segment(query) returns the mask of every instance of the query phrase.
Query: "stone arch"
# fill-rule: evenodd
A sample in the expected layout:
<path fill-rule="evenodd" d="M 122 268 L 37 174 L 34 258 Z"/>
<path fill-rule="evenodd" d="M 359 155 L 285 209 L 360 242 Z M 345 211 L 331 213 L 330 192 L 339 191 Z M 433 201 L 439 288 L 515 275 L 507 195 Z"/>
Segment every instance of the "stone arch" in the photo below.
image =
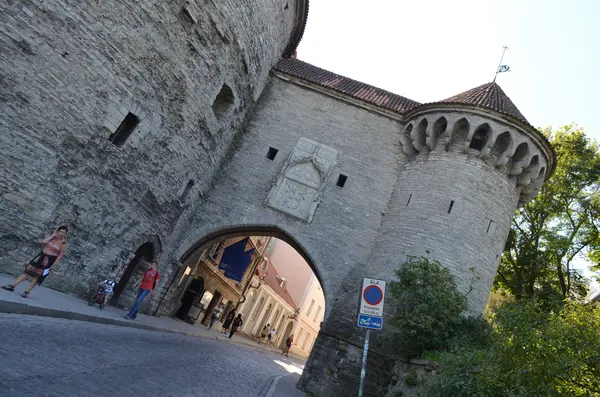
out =
<path fill-rule="evenodd" d="M 286 343 L 288 337 L 293 334 L 294 328 L 294 323 L 293 321 L 289 321 L 285 329 L 282 334 L 282 336 L 279 347 L 284 350 Z"/>
<path fill-rule="evenodd" d="M 135 291 L 132 285 L 133 280 L 135 279 L 137 274 L 141 274 L 145 269 L 140 269 L 140 264 L 156 261 L 157 249 L 152 241 L 146 241 L 139 246 L 134 252 L 126 266 L 120 271 L 121 275 L 118 277 L 118 281 L 114 289 L 112 300 L 113 303 L 121 303 L 124 305 L 128 304 L 135 296 Z"/>
<path fill-rule="evenodd" d="M 540 157 L 538 154 L 534 154 L 529 165 L 525 169 L 519 177 L 517 181 L 517 186 L 524 186 L 530 184 L 531 180 L 538 176 L 540 168 Z"/>
<path fill-rule="evenodd" d="M 487 145 L 492 135 L 492 128 L 488 123 L 484 123 L 476 128 L 473 133 L 470 140 L 468 142 L 468 148 L 473 149 L 477 151 L 482 152 Z"/>
<path fill-rule="evenodd" d="M 413 146 L 412 142 L 411 133 L 413 129 L 413 125 L 411 122 L 404 130 L 401 135 L 400 140 L 402 147 L 403 150 L 405 154 L 410 155 L 415 154 L 415 149 Z"/>
<path fill-rule="evenodd" d="M 195 251 L 209 248 L 217 241 L 221 241 L 231 238 L 251 235 L 256 236 L 271 236 L 284 241 L 294 248 L 307 262 L 321 286 L 325 297 L 325 319 L 327 318 L 333 305 L 333 292 L 337 284 L 337 280 L 332 279 L 320 259 L 312 255 L 319 251 L 307 240 L 301 234 L 302 224 L 282 224 L 276 214 L 272 214 L 252 219 L 241 217 L 226 218 L 200 227 L 188 233 L 186 238 L 181 241 L 171 258 L 172 262 L 181 263 Z"/>
<path fill-rule="evenodd" d="M 448 127 L 448 122 L 446 118 L 442 116 L 437 119 L 430 127 L 427 131 L 428 132 L 427 137 L 427 146 L 430 150 L 434 150 L 435 147 L 440 138 L 446 133 L 447 125 Z"/>
<path fill-rule="evenodd" d="M 462 148 L 462 142 L 466 141 L 469 134 L 470 128 L 470 122 L 464 117 L 455 122 L 446 140 L 446 150 L 450 150 L 451 147 Z"/>
<path fill-rule="evenodd" d="M 510 158 L 509 154 L 512 149 L 513 145 L 513 139 L 511 134 L 509 131 L 505 131 L 496 136 L 495 140 L 490 152 L 490 156 L 495 163 L 496 166 L 502 166 L 507 164 Z"/>
<path fill-rule="evenodd" d="M 531 162 L 530 155 L 530 151 L 529 146 L 527 142 L 523 142 L 518 145 L 514 154 L 511 160 L 511 165 L 509 171 L 509 175 L 515 176 L 516 175 L 520 175 L 523 171 L 524 167 Z"/>
<path fill-rule="evenodd" d="M 411 139 L 413 147 L 420 152 L 427 152 L 426 140 L 426 136 L 427 132 L 428 122 L 427 118 L 423 118 L 411 132 Z"/>
<path fill-rule="evenodd" d="M 542 167 L 539 172 L 537 177 L 524 188 L 521 193 L 519 201 L 519 204 L 522 205 L 526 203 L 537 195 L 543 184 L 545 180 L 545 176 L 546 168 Z"/>

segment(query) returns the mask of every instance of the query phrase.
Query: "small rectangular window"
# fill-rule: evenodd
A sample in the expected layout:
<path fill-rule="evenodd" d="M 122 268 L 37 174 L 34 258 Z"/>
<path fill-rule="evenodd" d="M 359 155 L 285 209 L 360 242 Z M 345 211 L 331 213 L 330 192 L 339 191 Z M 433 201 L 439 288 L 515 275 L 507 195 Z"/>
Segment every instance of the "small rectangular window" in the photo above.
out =
<path fill-rule="evenodd" d="M 493 220 L 489 220 L 486 233 L 490 235 L 494 234 L 496 230 L 496 224 Z"/>
<path fill-rule="evenodd" d="M 311 302 L 306 314 L 308 316 L 310 316 L 311 313 L 314 305 L 315 304 L 315 300 L 313 300 L 315 299 L 311 300 Z"/>
<path fill-rule="evenodd" d="M 135 115 L 133 113 L 129 112 L 114 133 L 109 137 L 109 141 L 113 143 L 116 147 L 122 147 L 127 140 L 140 122 L 139 118 Z"/>
<path fill-rule="evenodd" d="M 447 211 L 448 214 L 450 214 L 454 205 L 455 202 L 453 201 L 451 201 Z"/>
<path fill-rule="evenodd" d="M 193 180 L 189 180 L 181 196 L 180 201 L 182 203 L 188 202 L 187 201 L 188 199 L 191 191 L 194 185 L 194 181 Z"/>
<path fill-rule="evenodd" d="M 339 187 L 344 187 L 345 184 L 347 179 L 347 176 L 343 174 L 340 174 L 337 181 L 336 185 Z"/>
<path fill-rule="evenodd" d="M 278 152 L 278 149 L 272 148 L 274 147 L 269 147 L 269 149 L 266 157 L 270 160 L 274 160 Z"/>
<path fill-rule="evenodd" d="M 317 319 L 319 316 L 321 312 L 322 308 L 321 306 L 318 306 L 317 312 L 316 312 L 314 317 L 313 320 L 315 323 L 317 320 Z"/>

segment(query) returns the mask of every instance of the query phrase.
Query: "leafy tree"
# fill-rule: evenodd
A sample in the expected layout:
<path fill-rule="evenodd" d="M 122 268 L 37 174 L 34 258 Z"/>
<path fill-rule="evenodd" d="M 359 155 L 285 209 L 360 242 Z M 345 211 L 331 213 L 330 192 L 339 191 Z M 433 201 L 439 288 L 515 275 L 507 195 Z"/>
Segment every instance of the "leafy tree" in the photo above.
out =
<path fill-rule="evenodd" d="M 558 311 L 548 311 L 543 305 L 527 300 L 505 303 L 499 307 L 491 318 L 492 332 L 489 336 L 487 344 L 476 346 L 459 345 L 447 353 L 441 354 L 439 374 L 425 386 L 421 396 L 474 397 L 524 397 L 528 396 L 585 397 L 600 396 L 600 310 L 591 306 L 570 302 Z"/>
<path fill-rule="evenodd" d="M 399 353 L 406 357 L 419 357 L 426 350 L 436 350 L 445 348 L 451 339 L 455 337 L 463 319 L 460 315 L 467 310 L 467 297 L 459 292 L 453 277 L 449 270 L 443 267 L 436 261 L 425 258 L 409 257 L 408 261 L 404 263 L 395 271 L 398 281 L 390 283 L 390 291 L 396 306 L 396 313 L 392 320 L 393 324 L 399 328 Z"/>
<path fill-rule="evenodd" d="M 586 281 L 581 274 L 573 269 L 573 261 L 579 256 L 585 256 L 597 263 L 600 259 L 600 235 L 599 231 L 600 199 L 600 151 L 596 143 L 587 138 L 583 130 L 574 124 L 555 130 L 549 128 L 541 132 L 551 141 L 557 155 L 557 166 L 554 173 L 542 188 L 538 196 L 517 211 L 496 278 L 496 286 L 509 292 L 518 299 L 533 296 L 559 302 L 565 298 L 586 295 Z"/>

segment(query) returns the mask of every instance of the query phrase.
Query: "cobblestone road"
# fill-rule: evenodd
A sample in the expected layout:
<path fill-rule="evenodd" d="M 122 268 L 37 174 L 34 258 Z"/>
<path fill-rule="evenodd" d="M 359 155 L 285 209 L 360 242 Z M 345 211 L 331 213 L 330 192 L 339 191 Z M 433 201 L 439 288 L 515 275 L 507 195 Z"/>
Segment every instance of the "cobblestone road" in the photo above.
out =
<path fill-rule="evenodd" d="M 261 396 L 270 377 L 289 374 L 278 361 L 294 365 L 294 361 L 277 354 L 260 351 L 240 345 L 150 331 L 39 317 L 0 314 L 0 396 L 59 396 L 63 397 L 106 396 L 121 396 L 234 397 Z"/>

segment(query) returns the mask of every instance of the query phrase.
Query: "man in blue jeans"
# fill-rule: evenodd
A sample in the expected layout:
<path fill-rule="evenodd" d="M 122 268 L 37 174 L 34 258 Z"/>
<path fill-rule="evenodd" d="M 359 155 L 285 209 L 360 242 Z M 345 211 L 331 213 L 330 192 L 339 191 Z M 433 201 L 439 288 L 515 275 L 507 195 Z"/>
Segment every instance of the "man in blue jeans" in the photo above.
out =
<path fill-rule="evenodd" d="M 152 263 L 150 267 L 143 275 L 134 285 L 135 286 L 139 285 L 139 288 L 135 304 L 134 305 L 129 312 L 125 317 L 126 318 L 132 320 L 136 318 L 139 309 L 144 298 L 149 294 L 154 297 L 155 292 L 158 288 L 160 278 L 160 274 L 157 269 L 157 263 Z"/>

